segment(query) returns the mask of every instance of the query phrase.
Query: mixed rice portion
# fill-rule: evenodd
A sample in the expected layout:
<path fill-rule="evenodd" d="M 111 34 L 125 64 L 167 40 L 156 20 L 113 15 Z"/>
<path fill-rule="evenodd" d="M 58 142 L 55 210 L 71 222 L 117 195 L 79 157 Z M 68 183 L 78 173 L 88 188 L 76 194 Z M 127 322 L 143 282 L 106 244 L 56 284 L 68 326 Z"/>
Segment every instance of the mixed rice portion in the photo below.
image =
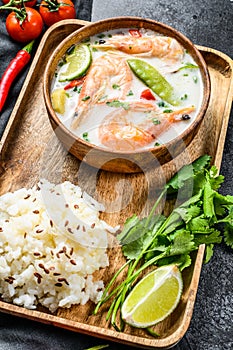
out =
<path fill-rule="evenodd" d="M 13 193 L 6 193 L 0 197 L 0 293 L 1 299 L 31 309 L 35 309 L 39 303 L 54 313 L 58 307 L 69 307 L 74 304 L 84 304 L 89 300 L 97 303 L 104 290 L 103 280 L 95 281 L 92 275 L 96 271 L 109 265 L 107 252 L 108 240 L 107 231 L 114 232 L 115 230 L 99 218 L 99 212 L 104 208 L 86 194 L 82 192 L 80 188 L 67 181 L 58 185 L 53 184 L 47 181 L 42 181 L 32 189 L 21 188 Z"/>

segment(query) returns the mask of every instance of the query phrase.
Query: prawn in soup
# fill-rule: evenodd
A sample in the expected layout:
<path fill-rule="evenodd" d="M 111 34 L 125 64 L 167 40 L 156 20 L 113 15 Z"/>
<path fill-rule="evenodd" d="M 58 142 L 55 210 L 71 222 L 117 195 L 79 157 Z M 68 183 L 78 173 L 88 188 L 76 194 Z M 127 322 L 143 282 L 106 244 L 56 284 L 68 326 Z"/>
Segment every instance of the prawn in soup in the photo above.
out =
<path fill-rule="evenodd" d="M 73 48 L 67 52 L 58 66 L 53 81 L 51 92 L 53 107 L 62 123 L 77 136 L 95 145 L 114 151 L 132 151 L 144 148 L 152 148 L 172 140 L 188 128 L 195 119 L 201 108 L 203 92 L 203 82 L 199 68 L 193 58 L 176 39 L 162 35 L 148 29 L 130 29 L 114 30 L 96 35 L 81 43 L 77 43 L 76 47 L 85 46 L 85 50 L 90 52 L 83 59 L 87 61 L 82 63 L 86 68 L 74 79 L 64 79 L 66 72 L 70 71 L 71 63 L 75 67 Z"/>

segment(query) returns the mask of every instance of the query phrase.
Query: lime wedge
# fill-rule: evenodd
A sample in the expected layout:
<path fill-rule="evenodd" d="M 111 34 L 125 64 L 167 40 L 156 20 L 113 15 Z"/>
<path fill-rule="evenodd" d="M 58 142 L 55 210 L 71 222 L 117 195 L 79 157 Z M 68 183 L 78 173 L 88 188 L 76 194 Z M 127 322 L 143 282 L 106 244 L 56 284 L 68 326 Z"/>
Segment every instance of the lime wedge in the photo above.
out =
<path fill-rule="evenodd" d="M 177 306 L 181 297 L 183 286 L 182 276 L 180 271 L 176 265 L 166 265 L 158 268 L 144 277 L 133 289 L 127 297 L 124 302 L 121 309 L 122 319 L 127 323 L 135 327 L 142 328 L 147 328 L 160 322 L 172 313 Z"/>
<path fill-rule="evenodd" d="M 66 93 L 66 92 L 63 88 L 61 88 L 54 90 L 51 94 L 51 99 L 52 105 L 54 109 L 57 113 L 64 114 L 65 112 Z"/>
<path fill-rule="evenodd" d="M 84 44 L 78 44 L 80 45 L 76 45 L 74 49 L 70 55 L 67 54 L 66 57 L 67 67 L 66 71 L 61 73 L 59 77 L 59 81 L 63 82 L 64 81 L 69 81 L 77 78 L 81 76 L 86 72 L 89 67 L 91 63 L 92 59 L 91 51 L 88 45 Z"/>

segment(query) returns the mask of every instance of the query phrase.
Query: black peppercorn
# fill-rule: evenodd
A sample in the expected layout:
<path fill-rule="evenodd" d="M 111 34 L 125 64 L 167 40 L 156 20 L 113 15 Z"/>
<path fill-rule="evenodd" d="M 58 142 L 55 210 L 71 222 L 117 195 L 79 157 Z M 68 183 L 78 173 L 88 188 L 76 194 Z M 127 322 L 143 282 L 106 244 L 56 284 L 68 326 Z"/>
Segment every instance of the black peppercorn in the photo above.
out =
<path fill-rule="evenodd" d="M 104 44 L 106 41 L 102 39 L 100 39 L 99 42 L 99 44 Z"/>
<path fill-rule="evenodd" d="M 191 118 L 190 115 L 186 114 L 183 114 L 182 116 L 182 120 L 189 120 Z"/>

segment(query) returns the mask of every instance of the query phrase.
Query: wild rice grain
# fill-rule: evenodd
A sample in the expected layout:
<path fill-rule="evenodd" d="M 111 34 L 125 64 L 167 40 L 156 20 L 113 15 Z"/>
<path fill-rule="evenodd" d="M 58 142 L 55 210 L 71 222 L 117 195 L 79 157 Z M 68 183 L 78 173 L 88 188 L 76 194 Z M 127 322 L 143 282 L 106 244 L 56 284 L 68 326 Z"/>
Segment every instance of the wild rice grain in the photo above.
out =
<path fill-rule="evenodd" d="M 58 287 L 62 287 L 63 286 L 62 283 L 59 282 L 54 284 L 56 285 L 54 286 Z"/>
<path fill-rule="evenodd" d="M 72 265 L 76 265 L 76 262 L 72 259 L 71 258 L 70 262 Z"/>

